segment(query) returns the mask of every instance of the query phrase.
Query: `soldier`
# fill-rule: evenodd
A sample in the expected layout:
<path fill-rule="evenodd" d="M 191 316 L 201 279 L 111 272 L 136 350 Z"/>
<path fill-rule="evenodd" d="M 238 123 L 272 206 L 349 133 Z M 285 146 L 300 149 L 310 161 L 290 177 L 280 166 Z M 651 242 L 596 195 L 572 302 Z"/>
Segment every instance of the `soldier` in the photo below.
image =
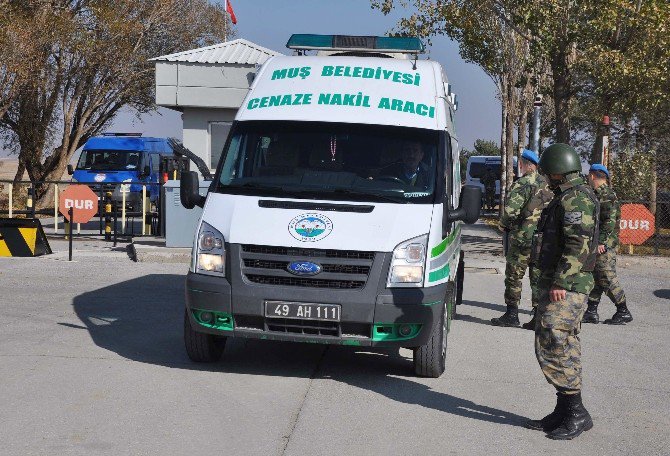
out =
<path fill-rule="evenodd" d="M 549 185 L 556 195 L 543 211 L 533 240 L 531 262 L 542 270 L 538 285 L 539 298 L 535 334 L 535 353 L 544 376 L 557 390 L 557 401 L 554 411 L 540 420 L 531 420 L 526 423 L 526 427 L 547 432 L 550 439 L 569 440 L 594 427 L 591 417 L 581 402 L 581 351 L 579 335 L 581 320 L 585 311 L 587 298 L 594 285 L 592 273 L 595 265 L 598 236 L 598 218 L 599 204 L 595 194 L 580 174 L 581 162 L 575 150 L 568 145 L 559 143 L 551 146 L 542 154 L 539 165 L 549 181 Z"/>
<path fill-rule="evenodd" d="M 529 265 L 531 240 L 542 211 L 553 197 L 553 193 L 549 190 L 546 179 L 537 172 L 538 156 L 532 151 L 527 149 L 523 151 L 520 163 L 520 170 L 523 176 L 514 183 L 509 191 L 503 214 L 499 223 L 499 228 L 505 232 L 506 240 L 505 301 L 507 309 L 503 316 L 490 320 L 495 326 L 518 327 L 520 323 L 518 317 L 518 310 L 522 289 L 522 280 Z M 535 309 L 538 301 L 536 288 L 540 270 L 531 266 L 529 272 L 532 295 L 533 318 L 522 326 L 524 329 L 535 330 Z"/>
<path fill-rule="evenodd" d="M 495 192 L 496 176 L 491 166 L 487 166 L 484 174 L 481 181 L 484 186 L 485 192 L 485 207 L 490 210 L 493 210 L 495 206 Z"/>
<path fill-rule="evenodd" d="M 583 323 L 599 323 L 599 317 L 597 310 L 603 291 L 616 306 L 616 311 L 612 318 L 604 321 L 603 323 L 621 325 L 630 322 L 634 319 L 627 308 L 625 293 L 616 275 L 616 250 L 619 244 L 619 226 L 621 214 L 620 204 L 615 193 L 608 184 L 609 180 L 609 172 L 603 164 L 595 164 L 590 167 L 588 179 L 599 200 L 600 207 L 598 253 L 594 273 L 595 286 L 588 298 L 588 308 L 582 320 Z"/>

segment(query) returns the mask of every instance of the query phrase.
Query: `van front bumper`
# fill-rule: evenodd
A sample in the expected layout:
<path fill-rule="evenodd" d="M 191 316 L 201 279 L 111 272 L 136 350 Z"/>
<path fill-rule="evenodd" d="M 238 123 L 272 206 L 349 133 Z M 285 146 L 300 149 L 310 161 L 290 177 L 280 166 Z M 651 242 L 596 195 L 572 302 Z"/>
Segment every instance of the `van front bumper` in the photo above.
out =
<path fill-rule="evenodd" d="M 448 284 L 425 288 L 403 288 L 389 289 L 383 284 L 370 284 L 369 290 L 336 290 L 245 284 L 239 287 L 228 279 L 189 272 L 186 281 L 186 304 L 191 325 L 197 331 L 221 336 L 314 343 L 363 346 L 387 346 L 418 347 L 427 343 L 433 327 L 441 321 Z M 331 333 L 327 335 L 311 333 L 313 321 L 299 320 L 297 324 L 305 324 L 305 330 L 293 328 L 289 330 L 282 326 L 285 320 L 265 317 L 265 303 L 270 300 L 311 303 L 341 304 L 341 321 L 330 326 Z M 204 324 L 197 318 L 204 310 L 230 319 L 230 324 L 216 327 Z M 411 327 L 410 335 L 406 337 L 400 336 L 400 327 Z"/>

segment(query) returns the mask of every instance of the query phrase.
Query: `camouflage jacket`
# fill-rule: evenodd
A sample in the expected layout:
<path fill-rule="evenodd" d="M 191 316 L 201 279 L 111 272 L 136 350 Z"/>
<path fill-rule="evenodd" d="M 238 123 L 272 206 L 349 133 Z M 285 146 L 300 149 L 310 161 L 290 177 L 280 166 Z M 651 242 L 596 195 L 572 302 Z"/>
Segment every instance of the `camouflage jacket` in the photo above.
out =
<path fill-rule="evenodd" d="M 599 244 L 603 244 L 610 250 L 615 250 L 619 243 L 619 225 L 621 214 L 621 209 L 620 204 L 616 195 L 612 188 L 605 184 L 594 190 L 597 196 L 600 204 L 599 229 Z"/>
<path fill-rule="evenodd" d="M 499 225 L 509 231 L 511 240 L 520 244 L 530 245 L 531 240 L 537 226 L 542 210 L 546 207 L 553 197 L 553 193 L 549 189 L 545 178 L 536 171 L 525 175 L 512 184 Z"/>
<path fill-rule="evenodd" d="M 599 208 L 597 198 L 582 176 L 575 174 L 567 182 L 561 185 L 554 191 L 555 196 L 550 205 L 544 210 L 538 228 L 544 235 L 540 264 L 541 272 L 540 287 L 556 286 L 566 290 L 587 294 L 591 291 L 594 285 L 594 280 L 588 263 L 595 260 L 597 243 L 595 238 L 598 232 L 597 219 Z M 554 220 L 555 226 L 548 226 L 547 218 Z M 548 217 L 553 210 L 553 217 Z"/>

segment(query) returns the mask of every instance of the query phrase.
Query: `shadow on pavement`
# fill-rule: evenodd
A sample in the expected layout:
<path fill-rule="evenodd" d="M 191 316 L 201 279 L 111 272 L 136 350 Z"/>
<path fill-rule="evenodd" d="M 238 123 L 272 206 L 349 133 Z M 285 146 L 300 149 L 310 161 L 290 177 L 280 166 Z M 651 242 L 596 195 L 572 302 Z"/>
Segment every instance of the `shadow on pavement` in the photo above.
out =
<path fill-rule="evenodd" d="M 478 307 L 497 311 L 502 312 L 506 312 L 506 306 L 502 305 L 484 302 L 478 301 L 463 300 L 462 306 L 463 305 Z M 518 312 L 521 314 L 531 315 L 533 311 L 529 310 L 520 308 Z"/>
<path fill-rule="evenodd" d="M 411 361 L 400 355 L 398 349 L 365 349 L 349 347 L 236 339 L 229 340 L 221 362 L 212 364 L 195 364 L 188 359 L 183 345 L 182 330 L 184 298 L 184 275 L 152 274 L 98 289 L 75 297 L 73 301 L 74 310 L 83 324 L 57 323 L 73 330 L 87 330 L 96 345 L 130 360 L 175 368 L 268 376 L 328 378 L 377 393 L 397 402 L 417 405 L 455 415 L 495 423 L 521 426 L 525 418 L 517 415 L 434 390 L 424 384 L 404 378 L 413 374 Z"/>
<path fill-rule="evenodd" d="M 211 364 L 197 364 L 190 361 L 186 355 L 183 339 L 184 287 L 185 279 L 183 275 L 165 274 L 152 274 L 98 289 L 75 297 L 73 301 L 74 311 L 84 326 L 58 323 L 74 330 L 87 329 L 95 345 L 134 361 L 184 369 L 294 377 L 308 377 L 314 372 L 314 366 L 322 356 L 324 347 L 319 345 L 290 343 L 273 343 L 240 339 L 228 340 L 222 362 Z"/>
<path fill-rule="evenodd" d="M 322 369 L 317 378 L 328 378 L 379 394 L 397 402 L 416 405 L 454 415 L 494 423 L 522 427 L 528 418 L 481 404 L 449 394 L 433 390 L 430 386 L 404 377 L 411 375 L 411 362 L 397 353 L 374 350 L 366 350 L 356 349 L 354 357 L 348 347 L 331 346 L 328 350 L 328 366 Z M 423 380 L 431 383 L 435 380 Z"/>
<path fill-rule="evenodd" d="M 655 296 L 662 299 L 670 299 L 670 289 L 658 289 L 653 292 L 654 296 Z"/>

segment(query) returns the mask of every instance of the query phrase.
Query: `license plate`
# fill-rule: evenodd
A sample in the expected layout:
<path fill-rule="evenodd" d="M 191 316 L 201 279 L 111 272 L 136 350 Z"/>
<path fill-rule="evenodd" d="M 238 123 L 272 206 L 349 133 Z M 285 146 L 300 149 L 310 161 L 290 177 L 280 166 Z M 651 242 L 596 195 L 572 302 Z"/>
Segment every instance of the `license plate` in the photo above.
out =
<path fill-rule="evenodd" d="M 265 301 L 265 314 L 267 318 L 303 319 L 308 320 L 331 321 L 340 322 L 341 305 L 327 304 L 303 303 L 276 301 Z"/>

